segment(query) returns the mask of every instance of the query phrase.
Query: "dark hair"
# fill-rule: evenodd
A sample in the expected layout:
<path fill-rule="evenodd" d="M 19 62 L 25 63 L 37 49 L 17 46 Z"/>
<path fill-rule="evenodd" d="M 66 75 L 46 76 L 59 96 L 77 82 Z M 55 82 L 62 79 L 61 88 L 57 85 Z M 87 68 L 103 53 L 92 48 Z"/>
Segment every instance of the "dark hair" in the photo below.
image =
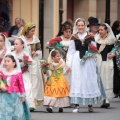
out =
<path fill-rule="evenodd" d="M 113 31 L 117 30 L 117 29 L 120 25 L 120 21 L 117 21 L 117 20 L 113 23 L 112 28 Z"/>
<path fill-rule="evenodd" d="M 72 33 L 72 29 L 73 27 L 71 23 L 72 22 L 67 21 L 65 22 L 61 25 L 61 26 L 59 31 L 56 37 L 63 35 L 63 32 L 68 29 L 71 29 L 71 33 Z"/>
<path fill-rule="evenodd" d="M 72 26 L 67 20 L 62 26 L 62 31 L 64 31 L 68 29 L 71 29 L 72 31 Z"/>
<path fill-rule="evenodd" d="M 13 55 L 6 55 L 5 58 L 11 58 L 12 61 L 15 62 L 15 64 L 14 68 L 18 67 L 17 66 L 16 63 L 15 59 Z"/>
<path fill-rule="evenodd" d="M 61 53 L 57 50 L 55 50 L 51 52 L 51 57 L 55 57 L 56 55 L 56 54 L 60 53 L 59 54 Z"/>
<path fill-rule="evenodd" d="M 120 25 L 120 21 L 116 20 L 113 24 L 112 26 L 112 30 L 116 30 Z"/>
<path fill-rule="evenodd" d="M 5 43 L 5 36 L 1 33 L 0 32 L 0 36 L 2 36 L 4 40 Z"/>
<path fill-rule="evenodd" d="M 112 30 L 116 38 L 116 34 L 117 36 L 120 32 L 120 30 L 118 29 L 120 25 L 120 21 L 117 21 L 117 20 L 113 23 L 112 28 Z"/>
<path fill-rule="evenodd" d="M 108 30 L 107 26 L 104 24 L 100 24 L 100 26 L 104 27 L 105 30 Z"/>

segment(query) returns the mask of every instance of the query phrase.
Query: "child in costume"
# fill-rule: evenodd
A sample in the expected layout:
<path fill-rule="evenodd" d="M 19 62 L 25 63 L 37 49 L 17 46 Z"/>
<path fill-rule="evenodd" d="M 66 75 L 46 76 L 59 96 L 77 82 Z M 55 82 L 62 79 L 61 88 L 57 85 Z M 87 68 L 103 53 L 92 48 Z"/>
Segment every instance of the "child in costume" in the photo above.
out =
<path fill-rule="evenodd" d="M 44 105 L 48 106 L 46 110 L 50 113 L 52 113 L 52 107 L 57 107 L 59 108 L 59 112 L 63 112 L 63 107 L 68 107 L 69 105 L 69 87 L 67 81 L 64 76 L 63 73 L 63 68 L 65 67 L 65 63 L 63 59 L 62 59 L 60 54 L 59 51 L 53 49 L 50 53 L 48 60 L 49 66 L 49 71 L 48 75 L 49 73 L 48 81 L 46 82 L 44 96 Z"/>
<path fill-rule="evenodd" d="M 22 73 L 20 67 L 19 62 L 15 56 L 14 54 L 10 53 L 8 55 L 7 53 L 3 59 L 2 68 L 4 68 L 0 72 L 3 78 L 6 78 L 7 82 L 7 86 L 6 87 L 2 86 L 0 86 L 1 93 L 0 94 L 0 120 L 5 120 L 9 119 L 13 120 L 31 120 L 31 118 L 30 111 L 29 111 L 27 103 L 25 99 L 25 91 L 23 82 Z"/>
<path fill-rule="evenodd" d="M 29 66 L 31 65 L 33 60 L 32 59 L 30 55 L 28 53 L 27 44 L 25 40 L 21 37 L 17 38 L 14 42 L 14 47 L 15 51 L 13 51 L 18 59 L 19 60 L 22 72 L 24 85 L 25 87 L 26 94 L 26 98 L 28 102 L 29 108 L 31 109 L 35 109 L 35 105 L 32 89 L 31 78 L 29 70 Z"/>

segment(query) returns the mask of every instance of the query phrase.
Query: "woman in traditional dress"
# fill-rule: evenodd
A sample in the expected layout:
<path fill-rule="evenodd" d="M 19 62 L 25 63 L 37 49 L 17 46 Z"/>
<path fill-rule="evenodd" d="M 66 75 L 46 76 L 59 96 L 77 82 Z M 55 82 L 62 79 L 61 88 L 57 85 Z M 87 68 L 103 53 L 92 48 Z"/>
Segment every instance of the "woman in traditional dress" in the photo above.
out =
<path fill-rule="evenodd" d="M 115 38 L 113 33 L 110 27 L 107 23 L 103 23 L 105 24 L 101 24 L 99 28 L 99 35 L 97 36 L 95 42 L 96 40 L 98 50 L 97 59 L 98 70 L 102 79 L 106 94 L 107 98 L 106 100 L 103 101 L 103 105 L 100 107 L 105 108 L 110 106 L 109 100 L 108 99 L 113 98 L 113 72 L 114 72 L 113 59 L 110 58 L 110 54 L 109 54 L 112 50 L 112 49 L 114 46 Z"/>
<path fill-rule="evenodd" d="M 62 55 L 64 59 L 66 58 L 66 54 L 69 47 L 70 41 L 72 34 L 72 30 L 73 26 L 72 28 L 72 23 L 71 23 L 68 21 L 67 21 L 62 24 L 60 29 L 59 32 L 55 38 L 51 39 L 48 43 L 49 47 L 47 48 L 52 48 L 50 47 L 54 48 L 58 48 L 57 47 L 63 50 L 61 53 L 64 53 Z M 56 43 L 58 44 L 55 44 Z"/>
<path fill-rule="evenodd" d="M 70 95 L 70 100 L 71 104 L 75 104 L 75 108 L 74 108 L 73 112 L 78 112 L 79 110 L 79 105 L 88 105 L 88 110 L 89 112 L 93 112 L 93 108 L 92 105 L 95 104 L 99 103 L 101 98 L 101 94 L 98 85 L 98 77 L 96 68 L 96 64 L 94 56 L 93 57 L 91 53 L 89 57 L 84 64 L 81 64 L 81 61 L 83 57 L 88 50 L 88 47 L 92 44 L 94 43 L 94 37 L 87 33 L 86 30 L 86 23 L 84 19 L 80 18 L 77 19 L 76 19 L 73 30 L 73 34 L 74 33 L 71 39 L 70 44 L 67 55 L 66 62 L 66 63 L 68 67 L 67 71 L 70 71 L 71 69 L 71 78 Z"/>
<path fill-rule="evenodd" d="M 26 40 L 29 52 L 29 53 L 34 61 L 33 62 L 30 68 L 31 80 L 32 85 L 33 93 L 36 105 L 41 105 L 43 101 L 44 92 L 44 88 L 42 76 L 41 72 L 40 63 L 40 59 L 42 58 L 42 54 L 40 40 L 39 41 L 38 37 L 34 36 L 35 32 L 36 25 L 32 23 L 27 23 L 23 29 L 22 33 L 22 37 Z"/>

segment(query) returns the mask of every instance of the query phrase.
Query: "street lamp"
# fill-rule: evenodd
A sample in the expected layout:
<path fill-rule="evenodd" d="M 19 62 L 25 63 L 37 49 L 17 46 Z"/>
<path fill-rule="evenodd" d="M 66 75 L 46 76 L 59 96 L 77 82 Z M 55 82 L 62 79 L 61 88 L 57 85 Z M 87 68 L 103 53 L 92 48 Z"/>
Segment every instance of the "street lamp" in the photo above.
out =
<path fill-rule="evenodd" d="M 110 26 L 110 0 L 106 0 L 106 14 L 105 23 L 108 23 Z"/>
<path fill-rule="evenodd" d="M 59 0 L 59 27 L 61 27 L 61 25 L 63 21 L 62 22 L 63 18 L 63 0 Z"/>

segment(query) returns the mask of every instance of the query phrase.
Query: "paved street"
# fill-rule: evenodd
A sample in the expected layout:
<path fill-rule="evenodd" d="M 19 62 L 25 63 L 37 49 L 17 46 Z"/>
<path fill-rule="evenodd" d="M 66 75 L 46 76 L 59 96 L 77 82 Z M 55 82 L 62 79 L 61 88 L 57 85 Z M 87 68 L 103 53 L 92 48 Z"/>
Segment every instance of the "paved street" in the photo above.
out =
<path fill-rule="evenodd" d="M 62 113 L 58 113 L 58 109 L 56 108 L 55 108 L 53 113 L 48 113 L 46 112 L 46 108 L 44 107 L 38 107 L 36 111 L 34 112 L 32 112 L 32 116 L 33 120 L 120 120 L 120 99 L 116 98 L 116 99 L 111 100 L 111 107 L 108 109 L 99 108 L 99 105 L 94 106 L 94 112 L 92 113 L 88 113 L 88 109 L 87 107 L 83 107 L 83 106 L 79 109 L 79 113 L 72 113 L 73 108 L 64 108 L 64 112 Z"/>

